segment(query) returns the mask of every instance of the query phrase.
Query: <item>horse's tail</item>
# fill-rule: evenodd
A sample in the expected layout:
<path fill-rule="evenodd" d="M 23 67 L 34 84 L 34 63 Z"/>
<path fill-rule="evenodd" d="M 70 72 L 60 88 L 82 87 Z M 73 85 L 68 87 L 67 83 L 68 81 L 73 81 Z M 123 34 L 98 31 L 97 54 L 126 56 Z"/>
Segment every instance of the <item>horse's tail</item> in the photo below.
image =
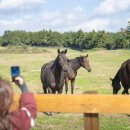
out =
<path fill-rule="evenodd" d="M 54 61 L 50 61 L 50 62 L 44 64 L 41 69 L 41 75 L 40 73 L 41 83 L 42 81 L 42 76 L 43 72 L 48 65 L 52 65 Z"/>
<path fill-rule="evenodd" d="M 41 69 L 41 73 L 40 78 L 41 76 L 41 83 L 42 81 L 42 76 L 43 72 L 45 69 L 48 64 L 49 66 L 49 63 L 45 63 L 42 67 Z"/>
<path fill-rule="evenodd" d="M 42 76 L 44 68 L 44 64 L 41 69 L 40 78 L 42 83 Z"/>

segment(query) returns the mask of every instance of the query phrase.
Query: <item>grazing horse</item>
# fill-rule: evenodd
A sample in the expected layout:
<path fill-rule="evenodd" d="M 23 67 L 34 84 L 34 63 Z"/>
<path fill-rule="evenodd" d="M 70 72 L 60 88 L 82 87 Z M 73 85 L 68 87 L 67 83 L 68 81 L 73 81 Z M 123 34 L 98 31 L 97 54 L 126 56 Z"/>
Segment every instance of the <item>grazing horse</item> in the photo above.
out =
<path fill-rule="evenodd" d="M 111 77 L 110 80 L 112 81 L 113 93 L 113 94 L 117 94 L 120 89 L 121 89 L 121 85 L 122 83 L 122 85 L 124 89 L 122 93 L 123 94 L 129 94 L 128 90 L 130 87 L 130 59 L 126 60 L 128 61 L 123 62 L 120 68 L 117 73 L 113 79 Z M 120 81 L 121 83 L 120 85 Z"/>
<path fill-rule="evenodd" d="M 65 87 L 66 95 L 68 91 L 68 80 L 72 81 L 71 82 L 71 94 L 73 94 L 74 90 L 74 85 L 77 74 L 78 69 L 81 67 L 85 68 L 89 73 L 91 70 L 91 68 L 89 64 L 88 55 L 84 56 L 82 56 L 74 58 L 75 59 L 68 60 L 68 71 L 65 76 L 65 85 L 66 89 Z"/>
<path fill-rule="evenodd" d="M 46 94 L 48 89 L 48 93 L 56 93 L 57 90 L 58 93 L 62 93 L 63 88 L 64 84 L 64 80 L 65 74 L 68 70 L 67 58 L 65 54 L 67 53 L 67 49 L 64 49 L 66 50 L 60 52 L 59 48 L 58 51 L 58 55 L 55 60 L 52 64 L 48 65 L 45 68 L 45 65 L 42 66 L 41 71 L 41 81 L 43 85 L 44 94 L 45 92 Z"/>

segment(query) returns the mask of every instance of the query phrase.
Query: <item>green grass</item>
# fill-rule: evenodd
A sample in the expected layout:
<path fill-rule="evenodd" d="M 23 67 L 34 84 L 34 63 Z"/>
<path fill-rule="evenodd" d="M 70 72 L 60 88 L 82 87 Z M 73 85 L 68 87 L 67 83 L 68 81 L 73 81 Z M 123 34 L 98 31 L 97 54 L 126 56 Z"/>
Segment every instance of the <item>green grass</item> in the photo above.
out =
<path fill-rule="evenodd" d="M 111 83 L 109 79 L 111 77 L 113 78 L 121 65 L 121 63 L 130 58 L 130 51 L 128 50 L 110 50 L 98 49 L 86 51 L 82 51 L 82 52 L 74 50 L 68 49 L 67 55 L 69 58 L 73 58 L 77 56 L 89 54 L 89 61 L 92 68 L 92 70 L 89 74 L 85 69 L 81 68 L 79 69 L 75 84 L 75 88 L 74 93 L 79 94 L 77 93 L 82 93 L 85 91 L 96 91 L 100 94 L 111 94 L 112 90 Z M 55 58 L 57 54 L 57 48 L 28 48 L 24 49 L 16 48 L 17 49 L 10 52 L 9 48 L 4 48 L 0 47 L 0 70 L 1 76 L 9 80 L 10 80 L 10 66 L 13 65 L 19 65 L 21 70 L 21 74 L 26 80 L 28 87 L 30 91 L 35 93 L 42 92 L 42 85 L 40 81 L 40 72 L 41 66 L 45 63 L 55 59 Z M 38 113 L 36 120 L 36 126 L 31 130 L 83 130 L 83 114 L 67 113 L 53 114 L 53 116 L 49 117 L 42 113 Z M 100 130 L 129 130 L 130 128 L 130 118 L 128 115 L 122 114 L 100 114 Z M 12 84 L 13 86 L 14 91 L 18 93 L 20 92 L 14 84 Z M 118 93 L 121 94 L 122 90 Z M 70 90 L 69 88 L 69 92 L 70 94 Z"/>

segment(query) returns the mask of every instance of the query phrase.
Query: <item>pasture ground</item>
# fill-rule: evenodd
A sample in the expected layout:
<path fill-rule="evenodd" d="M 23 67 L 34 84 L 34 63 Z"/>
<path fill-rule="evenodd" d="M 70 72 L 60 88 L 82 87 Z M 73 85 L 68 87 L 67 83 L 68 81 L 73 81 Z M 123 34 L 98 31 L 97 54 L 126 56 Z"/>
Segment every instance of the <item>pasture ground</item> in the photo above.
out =
<path fill-rule="evenodd" d="M 74 93 L 79 94 L 83 93 L 85 91 L 96 91 L 100 94 L 111 94 L 112 90 L 111 83 L 109 79 L 114 77 L 121 64 L 121 63 L 130 58 L 130 50 L 105 50 L 101 49 L 95 50 L 90 50 L 81 52 L 76 50 L 68 49 L 67 55 L 69 59 L 77 57 L 77 56 L 89 54 L 89 61 L 92 68 L 92 70 L 89 74 L 85 69 L 81 68 L 79 69 L 77 79 L 76 77 L 75 88 Z M 27 84 L 30 91 L 36 93 L 41 93 L 42 91 L 42 85 L 40 81 L 40 70 L 43 64 L 52 60 L 54 60 L 57 54 L 57 48 L 33 48 L 19 49 L 21 48 L 16 49 L 2 48 L 1 46 L 0 51 L 0 75 L 8 80 L 10 80 L 10 66 L 15 65 L 19 65 L 21 70 L 21 74 L 25 79 Z M 31 130 L 83 130 L 83 114 L 67 113 L 54 114 L 51 117 L 46 115 L 42 113 L 38 113 L 36 120 L 36 126 Z M 99 115 L 100 121 L 100 130 L 129 130 L 130 128 L 130 116 L 127 114 L 101 114 Z M 13 88 L 16 93 L 20 93 L 20 92 L 14 84 L 12 84 Z M 122 90 L 120 90 L 119 94 L 121 94 Z M 61 48 L 62 51 L 65 48 Z M 70 89 L 69 92 L 70 94 Z"/>

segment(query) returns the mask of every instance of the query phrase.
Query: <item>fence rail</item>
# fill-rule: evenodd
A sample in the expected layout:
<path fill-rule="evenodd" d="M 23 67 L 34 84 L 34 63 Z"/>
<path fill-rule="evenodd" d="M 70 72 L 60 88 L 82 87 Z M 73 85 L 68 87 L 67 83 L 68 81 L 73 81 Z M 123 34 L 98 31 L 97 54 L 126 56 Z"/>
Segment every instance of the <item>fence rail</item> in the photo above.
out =
<path fill-rule="evenodd" d="M 39 113 L 40 112 L 67 112 L 80 113 L 84 113 L 84 129 L 87 130 L 99 130 L 99 125 L 98 114 L 101 113 L 130 113 L 130 96 L 128 95 L 106 95 L 88 94 L 80 94 L 68 95 L 60 94 L 62 95 L 57 94 L 53 95 L 54 94 L 34 94 L 34 95 Z M 19 103 L 18 103 L 20 95 L 14 95 L 14 101 L 11 107 L 11 111 L 18 109 Z"/>

